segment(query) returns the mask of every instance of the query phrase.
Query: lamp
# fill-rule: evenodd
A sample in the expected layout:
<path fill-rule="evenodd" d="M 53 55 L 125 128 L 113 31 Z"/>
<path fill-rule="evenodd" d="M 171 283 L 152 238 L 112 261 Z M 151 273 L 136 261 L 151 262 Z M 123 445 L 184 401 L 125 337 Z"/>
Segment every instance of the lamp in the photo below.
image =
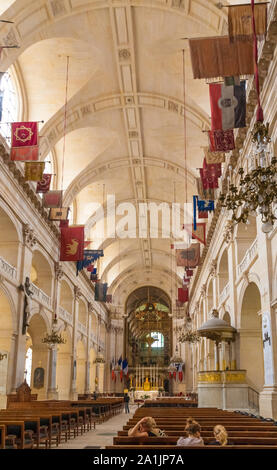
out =
<path fill-rule="evenodd" d="M 58 322 L 56 314 L 55 314 L 52 326 L 52 329 L 51 334 L 46 334 L 44 338 L 43 337 L 42 342 L 51 345 L 60 344 L 64 344 L 67 342 L 66 341 L 62 336 L 61 334 L 58 334 L 57 329 L 57 324 Z"/>
<path fill-rule="evenodd" d="M 191 321 L 191 320 L 190 316 L 187 316 L 187 320 L 185 326 L 185 330 L 182 332 L 181 333 L 179 337 L 179 342 L 182 343 L 187 342 L 192 343 L 196 343 L 200 341 L 200 337 L 197 332 L 192 330 Z"/>
<path fill-rule="evenodd" d="M 252 133 L 252 141 L 255 145 L 252 155 L 250 155 L 251 170 L 245 174 L 244 168 L 239 168 L 240 180 L 238 189 L 234 184 L 230 184 L 229 193 L 221 195 L 219 199 L 222 205 L 233 212 L 232 217 L 233 224 L 238 222 L 248 223 L 249 215 L 259 213 L 263 224 L 261 229 L 265 233 L 270 232 L 273 228 L 274 222 L 277 218 L 273 210 L 273 204 L 277 202 L 277 160 L 273 154 L 269 145 L 271 141 L 268 132 L 269 124 L 265 125 L 259 121 L 255 123 Z M 238 209 L 241 209 L 241 214 L 237 215 Z"/>

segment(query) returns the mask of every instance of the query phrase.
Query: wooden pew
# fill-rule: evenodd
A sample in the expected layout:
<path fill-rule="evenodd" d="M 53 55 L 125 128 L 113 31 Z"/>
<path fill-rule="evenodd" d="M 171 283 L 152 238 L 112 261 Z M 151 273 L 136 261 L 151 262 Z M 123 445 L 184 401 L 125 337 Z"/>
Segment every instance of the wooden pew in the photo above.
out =
<path fill-rule="evenodd" d="M 164 437 L 148 437 L 144 438 L 140 437 L 126 437 L 113 437 L 113 445 L 122 445 L 126 446 L 131 445 L 144 445 L 142 446 L 154 445 L 158 446 L 163 445 L 171 445 L 175 447 L 177 443 L 176 436 Z M 232 443 L 235 445 L 266 445 L 273 446 L 277 448 L 277 437 L 250 437 L 246 435 L 244 436 L 232 436 Z M 210 442 L 214 442 L 214 436 L 206 437 L 203 439 L 206 446 Z"/>
<path fill-rule="evenodd" d="M 5 447 L 5 440 L 6 436 L 5 431 L 5 427 L 4 425 L 0 425 L 0 449 L 4 449 Z"/>
<path fill-rule="evenodd" d="M 16 448 L 20 449 L 33 448 L 34 444 L 34 441 L 32 437 L 29 432 L 24 430 L 24 421 L 15 420 L 11 420 L 3 421 L 0 420 L 0 425 L 5 425 L 6 443 L 9 439 L 16 444 Z M 7 445 L 4 447 L 7 448 Z M 11 448 L 15 448 L 14 446 Z"/>

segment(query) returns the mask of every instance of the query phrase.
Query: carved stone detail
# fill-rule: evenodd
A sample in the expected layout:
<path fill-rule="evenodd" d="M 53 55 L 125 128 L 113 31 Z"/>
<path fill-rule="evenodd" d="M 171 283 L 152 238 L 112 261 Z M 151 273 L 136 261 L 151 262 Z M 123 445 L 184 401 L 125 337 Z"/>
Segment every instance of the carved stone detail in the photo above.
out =
<path fill-rule="evenodd" d="M 30 248 L 32 248 L 36 245 L 37 241 L 34 231 L 30 226 L 29 224 L 23 224 L 23 234 L 24 244 Z"/>
<path fill-rule="evenodd" d="M 62 269 L 61 264 L 59 262 L 55 262 L 54 266 L 55 270 L 55 277 L 59 282 L 62 278 L 64 273 Z"/>
<path fill-rule="evenodd" d="M 81 290 L 78 286 L 74 286 L 74 296 L 75 300 L 79 300 L 82 294 Z"/>
<path fill-rule="evenodd" d="M 131 54 L 129 50 L 127 49 L 120 49 L 119 52 L 119 60 L 123 61 L 125 60 L 129 60 L 131 58 Z"/>
<path fill-rule="evenodd" d="M 205 297 L 206 295 L 206 291 L 207 285 L 206 283 L 202 285 L 200 291 L 201 297 Z"/>
<path fill-rule="evenodd" d="M 212 260 L 210 267 L 210 275 L 211 277 L 215 277 L 217 273 L 217 262 L 214 258 L 214 260 Z"/>
<path fill-rule="evenodd" d="M 224 241 L 228 244 L 232 241 L 233 238 L 234 228 L 232 221 L 228 220 L 226 224 L 224 230 L 223 237 Z"/>

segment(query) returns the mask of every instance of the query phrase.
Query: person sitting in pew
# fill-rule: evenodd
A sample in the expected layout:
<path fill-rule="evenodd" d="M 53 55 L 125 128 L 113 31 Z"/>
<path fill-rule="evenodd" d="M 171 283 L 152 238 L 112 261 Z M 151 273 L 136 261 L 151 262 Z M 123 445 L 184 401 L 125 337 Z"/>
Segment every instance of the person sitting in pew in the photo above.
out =
<path fill-rule="evenodd" d="M 187 423 L 185 429 L 187 436 L 186 438 L 182 437 L 179 438 L 177 442 L 177 446 L 203 446 L 204 442 L 200 435 L 201 431 L 201 427 L 200 427 L 199 423 L 192 418 L 190 417 L 191 418 L 187 418 Z"/>
<path fill-rule="evenodd" d="M 208 445 L 218 445 L 222 446 L 229 445 L 233 445 L 233 443 L 228 440 L 228 434 L 224 426 L 220 425 L 216 425 L 213 430 L 214 436 L 216 440 L 209 443 Z"/>
<path fill-rule="evenodd" d="M 155 420 L 151 417 L 143 417 L 133 428 L 129 429 L 128 434 L 129 437 L 153 437 L 157 436 L 162 437 L 166 437 L 166 435 L 163 430 L 161 430 L 157 428 Z"/>

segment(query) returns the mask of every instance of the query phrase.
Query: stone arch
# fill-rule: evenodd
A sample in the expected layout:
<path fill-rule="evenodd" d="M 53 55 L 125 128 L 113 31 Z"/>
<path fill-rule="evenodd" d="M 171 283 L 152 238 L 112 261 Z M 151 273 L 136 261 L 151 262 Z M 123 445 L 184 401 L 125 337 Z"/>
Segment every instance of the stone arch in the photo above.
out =
<path fill-rule="evenodd" d="M 83 299 L 80 299 L 79 303 L 78 320 L 80 323 L 86 327 L 87 327 L 88 312 L 88 308 L 87 305 Z"/>
<path fill-rule="evenodd" d="M 18 222 L 10 211 L 6 209 L 2 203 L 0 209 L 0 223 L 1 227 L 0 236 L 0 256 L 10 264 L 17 269 L 19 265 L 19 248 L 22 241 L 22 234 Z"/>
<path fill-rule="evenodd" d="M 72 315 L 73 311 L 74 294 L 72 285 L 65 279 L 62 279 L 60 283 L 60 306 Z"/>
<path fill-rule="evenodd" d="M 31 275 L 30 275 L 32 283 L 44 292 L 50 297 L 52 296 L 53 283 L 54 275 L 53 270 L 53 266 L 49 262 L 45 253 L 41 249 L 37 248 L 33 251 L 32 262 Z"/>
<path fill-rule="evenodd" d="M 235 251 L 236 261 L 237 267 L 241 263 L 247 251 L 255 240 L 257 236 L 257 230 L 256 217 L 250 215 L 248 219 L 249 224 L 245 224 L 241 223 L 237 224 L 234 234 L 235 236 Z"/>
<path fill-rule="evenodd" d="M 222 253 L 220 259 L 218 263 L 218 280 L 219 294 L 221 293 L 228 282 L 229 278 L 228 265 L 228 256 L 227 249 L 225 249 Z"/>
<path fill-rule="evenodd" d="M 239 338 L 235 341 L 239 342 L 239 368 L 247 370 L 247 380 L 249 385 L 257 391 L 262 389 L 264 382 L 263 344 L 262 339 L 262 318 L 260 314 L 261 306 L 261 297 L 259 288 L 254 282 L 250 282 L 244 290 L 242 299 L 240 315 L 240 319 Z"/>

